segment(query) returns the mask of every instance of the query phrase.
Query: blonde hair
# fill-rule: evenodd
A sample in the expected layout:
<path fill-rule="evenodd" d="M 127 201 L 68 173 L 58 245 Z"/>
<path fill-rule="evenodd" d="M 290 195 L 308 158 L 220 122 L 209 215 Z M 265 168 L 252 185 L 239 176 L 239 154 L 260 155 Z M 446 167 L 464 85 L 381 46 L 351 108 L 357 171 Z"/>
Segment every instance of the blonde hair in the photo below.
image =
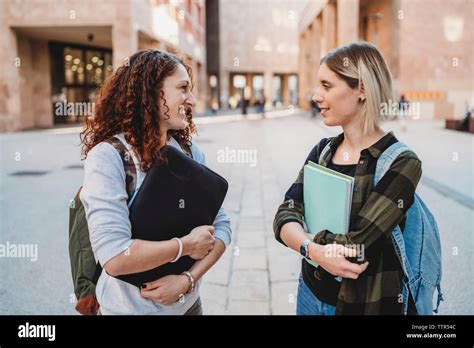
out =
<path fill-rule="evenodd" d="M 383 105 L 388 106 L 395 101 L 392 83 L 392 77 L 385 61 L 378 49 L 368 42 L 361 41 L 348 44 L 350 45 L 340 47 L 330 52 L 320 60 L 320 64 L 324 63 L 353 89 L 363 87 L 365 92 L 365 100 L 361 101 L 363 104 L 363 128 L 364 134 L 369 135 L 373 133 L 380 124 L 381 114 L 381 109 Z"/>

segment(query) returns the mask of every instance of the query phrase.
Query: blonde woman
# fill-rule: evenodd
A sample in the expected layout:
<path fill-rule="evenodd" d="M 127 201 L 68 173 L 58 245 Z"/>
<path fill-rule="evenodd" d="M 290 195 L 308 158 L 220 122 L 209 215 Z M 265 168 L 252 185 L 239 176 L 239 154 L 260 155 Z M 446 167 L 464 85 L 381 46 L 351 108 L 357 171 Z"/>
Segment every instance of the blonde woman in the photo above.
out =
<path fill-rule="evenodd" d="M 394 102 L 391 77 L 388 67 L 377 48 L 366 42 L 357 42 L 332 51 L 321 59 L 317 79 L 319 85 L 313 97 L 318 104 L 325 124 L 329 126 L 342 126 L 343 133 L 333 138 L 323 139 L 312 149 L 305 163 L 312 161 L 355 178 L 349 229 L 348 234 L 336 234 L 325 229 L 314 236 L 307 235 L 303 227 L 304 212 L 303 199 L 303 168 L 285 196 L 285 201 L 279 208 L 274 221 L 274 231 L 277 240 L 319 264 L 320 268 L 315 268 L 303 258 L 297 298 L 297 315 L 372 314 L 403 314 L 403 304 L 401 300 L 403 272 L 390 237 L 393 228 L 399 224 L 403 230 L 406 212 L 413 203 L 415 190 L 421 175 L 421 162 L 413 152 L 405 153 L 396 159 L 375 188 L 373 181 L 377 159 L 386 148 L 398 141 L 393 133 L 387 133 L 380 128 L 381 108 Z M 413 299 L 409 296 L 408 314 L 415 314 Z M 327 145 L 329 149 L 319 161 L 322 149 Z M 345 259 L 356 256 L 356 250 L 363 250 L 357 258 Z M 357 245 L 352 250 L 344 246 Z M 336 276 L 343 277 L 339 282 Z"/>

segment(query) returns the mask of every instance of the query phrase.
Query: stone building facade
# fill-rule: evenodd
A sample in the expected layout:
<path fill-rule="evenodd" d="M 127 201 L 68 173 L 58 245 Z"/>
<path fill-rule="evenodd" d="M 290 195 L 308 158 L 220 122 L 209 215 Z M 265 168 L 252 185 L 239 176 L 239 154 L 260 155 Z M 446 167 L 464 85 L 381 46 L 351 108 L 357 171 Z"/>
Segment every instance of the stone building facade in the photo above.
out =
<path fill-rule="evenodd" d="M 472 103 L 474 87 L 474 44 L 473 40 L 474 24 L 472 18 L 474 3 L 469 0 L 444 1 L 440 0 L 318 0 L 308 2 L 299 23 L 300 54 L 299 58 L 300 94 L 300 104 L 309 108 L 309 100 L 316 85 L 316 76 L 320 58 L 330 50 L 357 40 L 365 40 L 374 44 L 380 49 L 388 64 L 394 79 L 397 98 L 403 95 L 411 102 L 415 102 L 420 109 L 419 118 L 424 119 L 462 118 L 470 99 Z"/>
<path fill-rule="evenodd" d="M 206 93 L 205 48 L 205 0 L 110 0 L 26 1 L 1 0 L 0 5 L 0 74 L 0 131 L 14 131 L 32 128 L 44 128 L 59 124 L 80 121 L 81 115 L 77 115 L 77 109 L 69 108 L 67 113 L 57 113 L 54 107 L 58 101 L 77 106 L 92 102 L 95 89 L 114 69 L 123 64 L 125 59 L 140 49 L 153 48 L 166 50 L 186 58 L 193 68 L 198 111 L 204 110 Z"/>

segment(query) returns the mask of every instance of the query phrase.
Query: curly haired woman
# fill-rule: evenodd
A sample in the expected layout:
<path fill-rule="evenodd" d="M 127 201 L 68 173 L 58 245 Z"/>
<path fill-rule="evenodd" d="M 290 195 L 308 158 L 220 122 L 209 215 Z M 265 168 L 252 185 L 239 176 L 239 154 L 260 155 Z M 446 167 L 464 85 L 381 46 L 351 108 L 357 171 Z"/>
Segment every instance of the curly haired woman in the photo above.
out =
<path fill-rule="evenodd" d="M 199 290 L 201 278 L 216 262 L 222 255 L 231 238 L 230 221 L 222 207 L 212 226 L 198 226 L 180 240 L 152 241 L 132 239 L 124 169 L 120 154 L 107 140 L 114 137 L 120 140 L 132 155 L 137 171 L 135 193 L 139 189 L 149 169 L 156 160 L 162 159 L 161 149 L 168 144 L 188 153 L 199 154 L 192 157 L 204 164 L 204 156 L 192 141 L 192 135 L 196 129 L 192 119 L 192 109 L 195 105 L 195 99 L 192 93 L 192 75 L 190 67 L 178 57 L 156 50 L 145 50 L 132 55 L 127 64 L 120 67 L 101 87 L 96 100 L 96 111 L 93 117 L 86 119 L 85 128 L 81 134 L 85 164 L 85 173 L 81 199 L 86 212 L 92 248 L 96 258 L 103 267 L 96 289 L 96 294 L 100 307 L 100 314 L 146 314 L 167 315 L 202 314 Z M 172 262 L 180 254 L 198 260 L 186 274 L 166 276 L 144 285 L 140 289 L 115 277 L 120 275 L 140 272 Z"/>

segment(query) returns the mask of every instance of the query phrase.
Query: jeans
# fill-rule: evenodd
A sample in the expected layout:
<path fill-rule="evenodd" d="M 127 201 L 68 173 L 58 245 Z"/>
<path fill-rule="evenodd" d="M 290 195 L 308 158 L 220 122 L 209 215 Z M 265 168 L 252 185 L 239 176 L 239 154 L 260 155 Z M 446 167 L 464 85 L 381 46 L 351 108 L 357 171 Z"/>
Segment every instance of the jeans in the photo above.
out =
<path fill-rule="evenodd" d="M 194 304 L 188 309 L 184 315 L 203 315 L 202 304 L 200 298 L 198 298 Z M 99 309 L 97 313 L 97 315 L 102 315 L 102 314 L 99 306 Z"/>
<path fill-rule="evenodd" d="M 306 284 L 303 279 L 301 274 L 298 281 L 297 303 L 296 314 L 299 315 L 335 315 L 336 307 L 322 302 L 313 294 L 311 290 Z"/>
<path fill-rule="evenodd" d="M 203 315 L 202 306 L 202 304 L 200 298 L 198 298 L 194 304 L 188 310 L 184 315 Z"/>

